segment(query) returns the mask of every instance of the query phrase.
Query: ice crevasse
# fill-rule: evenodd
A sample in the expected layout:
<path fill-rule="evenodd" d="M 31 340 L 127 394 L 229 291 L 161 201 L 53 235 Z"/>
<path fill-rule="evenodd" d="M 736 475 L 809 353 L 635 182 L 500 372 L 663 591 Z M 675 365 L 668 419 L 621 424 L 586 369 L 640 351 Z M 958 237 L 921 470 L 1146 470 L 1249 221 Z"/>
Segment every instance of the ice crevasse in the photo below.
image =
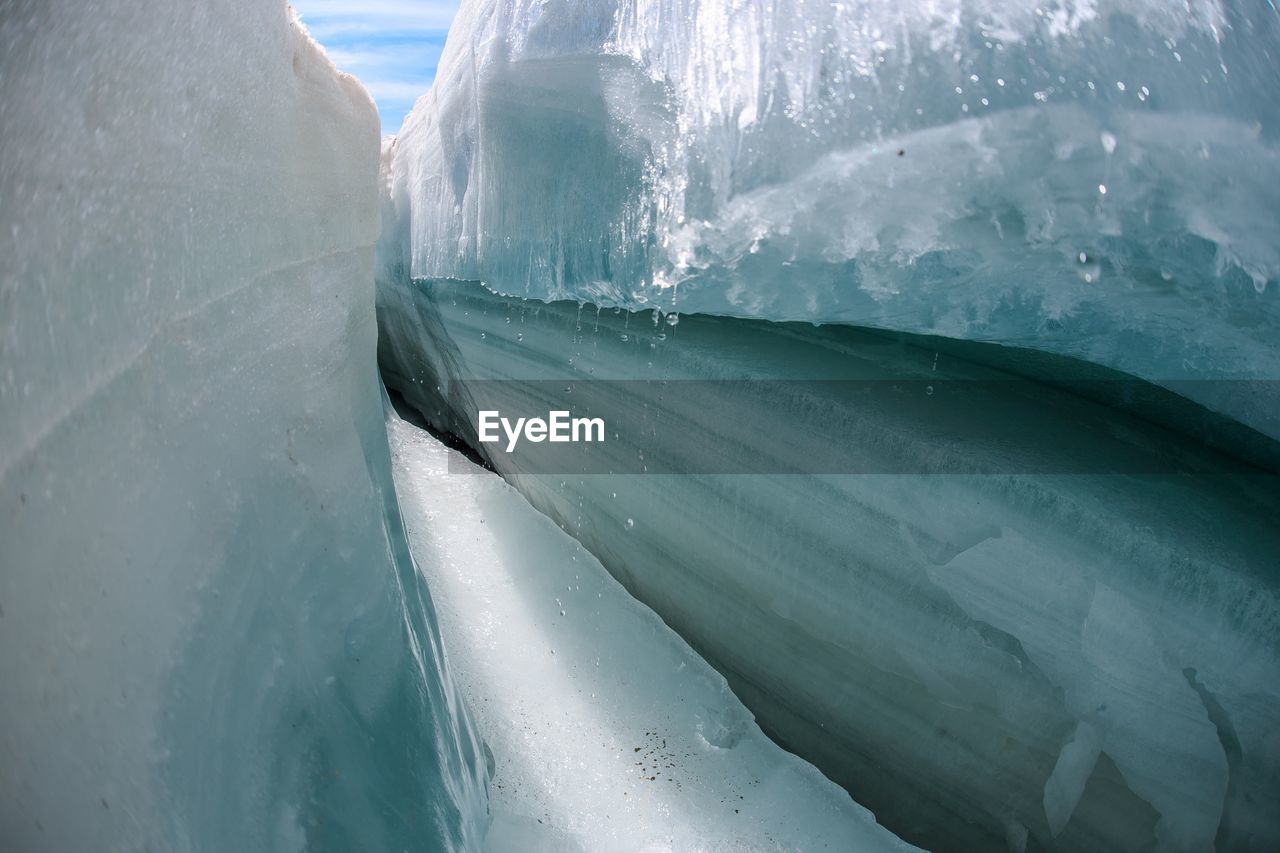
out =
<path fill-rule="evenodd" d="M 941 849 L 1274 850 L 1280 845 L 1279 377 L 1278 17 L 1270 3 L 1091 0 L 1056 4 L 568 0 L 463 2 L 434 85 L 378 159 L 377 116 L 364 88 L 335 69 L 281 3 L 120 1 L 107 10 L 71 0 L 0 0 L 0 846 L 21 850 L 484 850 L 492 800 L 504 809 L 488 844 L 626 848 L 636 826 L 655 847 L 725 847 L 898 847 L 895 837 Z M 647 433 L 614 434 L 584 474 L 550 473 L 544 446 L 497 454 L 475 443 L 476 409 L 579 408 L 618 424 L 649 410 L 678 425 L 676 439 L 646 458 Z M 975 386 L 1027 442 L 978 444 L 978 456 L 1018 461 L 997 476 L 960 471 L 908 399 L 855 407 L 838 383 L 879 379 Z M 521 496 L 578 541 L 569 542 L 497 481 L 442 481 L 449 454 L 393 418 L 408 536 L 394 489 L 378 369 L 428 423 L 470 442 Z M 658 756 L 646 718 L 668 698 L 689 703 L 667 717 L 707 786 L 632 807 L 627 748 Z M 691 465 L 717 453 L 787 470 L 819 463 L 837 442 L 898 473 L 721 474 Z M 575 707 L 595 768 L 553 736 L 529 745 L 513 727 L 486 747 L 479 724 L 504 725 L 523 709 L 550 728 Z M 1083 437 L 1093 460 L 1135 460 L 1160 473 L 1064 473 L 1060 449 Z M 480 638 L 501 611 L 520 632 L 448 661 L 441 628 Z M 1078 376 L 1124 376 L 1137 401 L 1116 406 L 1071 390 Z M 490 563 L 480 606 L 453 574 L 462 558 Z M 551 611 L 545 594 L 584 582 L 600 603 Z M 415 557 L 447 589 L 448 618 L 440 622 Z M 592 632 L 607 622 L 609 672 L 591 672 Z M 710 382 L 708 395 L 681 398 L 649 380 Z M 544 755 L 567 780 L 560 791 L 537 776 Z M 528 638 L 564 637 L 559 661 L 547 656 Z M 618 684 L 609 702 L 585 703 L 577 692 Z M 532 814 L 555 806 L 561 825 L 533 829 Z M 734 793 L 760 811 L 729 816 Z M 492 795 L 503 778 L 531 784 Z"/>
<path fill-rule="evenodd" d="M 339 73 L 293 19 L 285 3 L 47 2 L 0 3 L 0 592 L 0 846 L 9 851 L 477 849 L 487 820 L 487 776 L 482 745 L 447 672 L 431 601 L 410 557 L 394 496 L 375 357 L 372 263 L 377 227 L 377 111 L 358 81 Z"/>
<path fill-rule="evenodd" d="M 1273 849 L 1279 841 L 1280 633 L 1276 486 L 1280 187 L 1280 17 L 1266 4 L 1231 2 L 928 3 L 482 2 L 463 3 L 433 86 L 383 149 L 383 229 L 378 248 L 379 358 L 385 380 L 437 427 L 458 434 L 719 669 L 768 734 L 829 774 L 906 841 L 941 849 Z M 1013 425 L 1024 465 L 976 476 L 936 441 L 915 400 L 868 409 L 832 390 L 799 391 L 793 381 L 870 379 L 1034 390 L 1036 402 Z M 644 429 L 612 435 L 585 469 L 543 444 L 505 452 L 477 443 L 476 411 L 558 409 L 669 430 L 659 453 Z M 1115 406 L 1070 386 L 1080 376 L 1119 382 L 1148 403 L 1173 390 L 1178 404 Z M 834 447 L 911 465 L 803 477 Z M 1092 459 L 1153 461 L 1144 474 L 1089 468 Z M 762 379 L 749 406 L 715 383 Z M 1011 449 L 992 439 L 973 458 L 1003 458 Z M 1076 459 L 1054 449 L 1088 438 Z M 732 470 L 733 459 L 752 459 L 752 477 Z M 684 380 L 713 392 L 681 397 Z M 992 412 L 1013 399 L 992 390 Z"/>

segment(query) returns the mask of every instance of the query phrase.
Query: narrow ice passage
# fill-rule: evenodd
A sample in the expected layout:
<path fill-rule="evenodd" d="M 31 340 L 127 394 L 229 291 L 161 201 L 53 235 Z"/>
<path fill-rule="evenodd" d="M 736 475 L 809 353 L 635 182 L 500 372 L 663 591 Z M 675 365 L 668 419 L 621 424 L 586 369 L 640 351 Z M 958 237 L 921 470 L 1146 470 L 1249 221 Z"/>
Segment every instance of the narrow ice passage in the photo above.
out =
<path fill-rule="evenodd" d="M 484 473 L 422 430 L 393 415 L 388 425 L 397 493 L 413 551 L 433 593 L 454 673 L 494 760 L 488 851 L 790 850 L 914 850 L 875 823 L 874 817 L 811 766 L 768 740 L 720 676 L 650 610 L 629 595 L 584 548 L 501 479 Z"/>
<path fill-rule="evenodd" d="M 0 853 L 469 853 L 936 850 L 940 853 L 1275 853 L 1280 850 L 1280 7 L 1276 0 L 449 0 L 442 3 L 332 0 L 0 0 Z M 388 389 L 493 466 L 492 478 L 389 413 Z M 318 16 L 339 10 L 395 31 L 338 46 Z M 560 414 L 601 422 L 599 442 L 533 435 Z M 520 444 L 482 442 L 485 412 L 527 424 Z M 417 102 L 399 130 L 375 99 L 393 89 Z M 431 88 L 358 67 L 375 54 L 386 70 L 439 72 Z"/>

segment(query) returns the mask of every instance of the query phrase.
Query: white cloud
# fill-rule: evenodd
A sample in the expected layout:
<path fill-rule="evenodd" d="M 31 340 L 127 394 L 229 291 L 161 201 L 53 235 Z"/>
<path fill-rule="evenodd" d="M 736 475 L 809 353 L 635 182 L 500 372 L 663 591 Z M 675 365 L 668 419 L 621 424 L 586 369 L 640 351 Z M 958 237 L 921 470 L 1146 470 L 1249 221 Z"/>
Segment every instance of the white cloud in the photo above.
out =
<path fill-rule="evenodd" d="M 432 83 L 443 46 L 444 37 L 457 9 L 456 0 L 294 0 L 293 6 L 311 35 L 324 46 L 329 56 L 339 68 L 359 78 L 377 102 L 384 130 L 397 129 L 414 100 L 426 92 Z"/>
<path fill-rule="evenodd" d="M 297 0 L 293 5 L 310 30 L 316 27 L 331 28 L 341 27 L 349 32 L 380 32 L 401 33 L 426 30 L 441 31 L 449 27 L 457 10 L 457 3 L 440 0 L 427 0 L 421 3 L 414 0 Z"/>

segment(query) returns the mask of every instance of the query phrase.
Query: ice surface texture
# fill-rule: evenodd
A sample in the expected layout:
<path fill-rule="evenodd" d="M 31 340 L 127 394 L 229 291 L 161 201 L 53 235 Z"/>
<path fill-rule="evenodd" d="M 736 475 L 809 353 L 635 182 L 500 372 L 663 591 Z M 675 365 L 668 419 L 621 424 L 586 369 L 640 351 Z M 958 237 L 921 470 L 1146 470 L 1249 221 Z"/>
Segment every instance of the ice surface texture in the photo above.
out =
<path fill-rule="evenodd" d="M 434 85 L 383 152 L 385 193 L 378 265 L 383 375 L 446 429 L 488 407 L 531 416 L 551 408 L 669 406 L 669 400 L 557 393 L 514 382 L 480 387 L 474 379 L 823 377 L 869 364 L 954 381 L 986 374 L 969 362 L 1067 356 L 1066 372 L 1106 367 L 1171 387 L 1261 433 L 1247 443 L 1273 460 L 1280 429 L 1280 347 L 1280 17 L 1269 3 L 1105 0 L 1043 4 L 670 0 L 480 1 L 463 3 Z M 1277 488 L 1268 477 L 1051 475 L 874 477 L 540 476 L 531 445 L 493 464 L 719 669 L 769 733 L 817 764 L 910 841 L 956 849 L 1270 849 L 1280 845 L 1280 802 Z M 735 452 L 785 460 L 821 454 L 803 432 L 832 415 L 829 401 L 783 398 L 752 409 L 714 398 L 673 411 L 689 455 Z M 1080 403 L 1079 419 L 1029 418 L 1025 434 L 1051 437 L 1103 422 L 1097 453 L 1142 456 L 1182 445 L 1143 417 Z M 946 468 L 948 452 L 900 411 L 864 418 L 849 404 L 840 412 L 872 455 L 888 448 Z M 838 323 L 1008 345 L 995 354 L 776 321 Z M 1202 443 L 1246 455 L 1211 429 L 1194 435 L 1185 452 L 1209 473 L 1232 467 Z M 632 434 L 603 449 L 618 471 L 633 471 L 643 442 Z M 609 313 L 657 307 L 683 313 L 678 327 L 655 329 L 645 316 Z"/>
<path fill-rule="evenodd" d="M 413 110 L 396 141 L 391 170 L 403 257 L 415 276 L 483 280 L 505 294 L 782 319 L 836 321 L 1040 347 L 1154 379 L 1280 378 L 1280 150 L 1280 18 L 1270 4 L 1244 0 L 1073 0 L 1037 5 L 986 0 L 810 2 L 806 0 L 590 0 L 583 2 L 476 0 L 462 4 L 432 90 Z M 1280 435 L 1280 398 L 1232 395 L 1235 385 L 1208 385 L 1200 399 L 1274 435 Z"/>
<path fill-rule="evenodd" d="M 511 485 L 474 467 L 415 426 L 392 417 L 390 429 L 396 486 L 414 554 L 420 559 L 439 609 L 442 635 L 449 647 L 457 681 L 496 760 L 491 790 L 493 821 L 484 849 L 494 853 L 633 853 L 637 851 L 862 851 L 910 849 L 810 765 L 768 740 L 722 678 L 652 611 L 635 600 L 582 545 L 531 506 Z"/>
<path fill-rule="evenodd" d="M 1280 498 L 1275 475 L 1239 474 L 1235 463 L 1151 421 L 1045 386 L 1043 410 L 1029 410 L 1015 428 L 1035 438 L 1046 463 L 995 475 L 789 476 L 532 473 L 548 445 L 523 443 L 512 455 L 480 444 L 498 471 L 595 554 L 618 579 L 721 671 L 764 729 L 838 781 L 886 827 L 933 849 L 1180 850 L 1269 850 L 1280 844 L 1280 610 L 1277 606 Z M 785 384 L 752 386 L 787 391 L 751 405 L 724 393 L 682 394 L 676 386 L 684 379 L 926 377 L 948 384 L 1000 378 L 1010 349 L 839 328 L 685 314 L 676 327 L 641 314 L 500 297 L 472 283 L 379 282 L 380 358 L 385 378 L 440 427 L 472 439 L 479 408 L 532 416 L 557 407 L 634 428 L 644 411 L 665 429 L 676 458 L 738 457 L 766 470 L 808 470 L 839 440 L 878 455 L 904 454 L 942 473 L 1003 448 L 998 440 L 956 458 L 908 398 L 895 409 Z M 1085 429 L 1098 459 L 1182 455 L 1196 474 L 1056 474 L 1050 448 Z M 593 455 L 595 473 L 659 466 L 648 431 L 610 431 L 604 445 L 557 445 Z M 650 387 L 596 380 L 667 379 Z"/>
<path fill-rule="evenodd" d="M 0 2 L 0 629 L 0 846 L 9 851 L 475 849 L 485 815 L 485 777 L 479 744 L 445 668 L 431 604 L 408 553 L 394 498 L 377 376 L 371 270 L 377 226 L 377 118 L 370 98 L 355 80 L 341 75 L 291 20 L 284 2 Z"/>

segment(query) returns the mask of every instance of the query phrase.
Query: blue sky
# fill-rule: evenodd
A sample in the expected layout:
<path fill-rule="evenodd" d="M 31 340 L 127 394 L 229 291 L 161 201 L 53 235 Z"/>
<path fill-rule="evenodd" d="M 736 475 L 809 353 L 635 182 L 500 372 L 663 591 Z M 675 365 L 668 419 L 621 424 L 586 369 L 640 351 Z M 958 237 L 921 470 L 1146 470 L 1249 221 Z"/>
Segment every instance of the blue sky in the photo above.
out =
<path fill-rule="evenodd" d="M 383 134 L 396 133 L 417 97 L 426 92 L 433 80 L 448 28 L 457 10 L 458 0 L 289 0 L 313 36 L 324 48 L 339 68 L 358 77 L 373 95 L 380 111 Z"/>

